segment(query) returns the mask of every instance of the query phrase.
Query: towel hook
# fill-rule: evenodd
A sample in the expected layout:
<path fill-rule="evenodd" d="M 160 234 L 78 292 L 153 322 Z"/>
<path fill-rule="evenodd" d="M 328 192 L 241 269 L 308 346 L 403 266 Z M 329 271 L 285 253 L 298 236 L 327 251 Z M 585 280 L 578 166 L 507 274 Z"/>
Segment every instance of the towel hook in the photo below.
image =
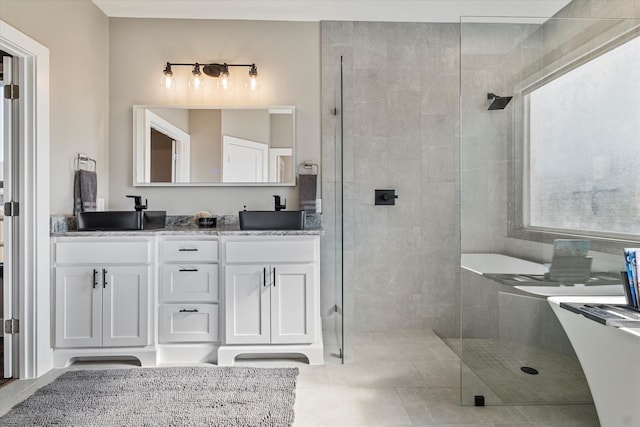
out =
<path fill-rule="evenodd" d="M 75 164 L 75 169 L 77 170 L 81 170 L 83 165 L 87 167 L 87 170 L 91 170 L 89 164 L 91 162 L 93 169 L 92 169 L 95 173 L 97 166 L 97 161 L 85 155 L 81 154 L 77 154 Z"/>

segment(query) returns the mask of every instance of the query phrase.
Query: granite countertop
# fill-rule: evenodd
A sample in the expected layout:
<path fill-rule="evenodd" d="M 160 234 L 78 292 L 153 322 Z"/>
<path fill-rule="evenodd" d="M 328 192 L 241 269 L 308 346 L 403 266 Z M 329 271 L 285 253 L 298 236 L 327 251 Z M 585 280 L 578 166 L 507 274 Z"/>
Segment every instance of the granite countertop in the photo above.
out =
<path fill-rule="evenodd" d="M 321 228 L 316 228 L 301 230 L 241 230 L 237 226 L 226 226 L 211 228 L 200 228 L 196 226 L 169 226 L 161 229 L 143 230 L 119 231 L 78 231 L 74 230 L 55 232 L 50 233 L 52 237 L 63 237 L 67 236 L 80 237 L 113 236 L 175 236 L 184 235 L 207 236 L 226 236 L 230 235 L 239 236 L 286 236 L 309 235 L 319 235 L 323 232 Z"/>
<path fill-rule="evenodd" d="M 192 216 L 175 215 L 167 216 L 167 225 L 163 228 L 144 230 L 112 231 L 77 231 L 74 216 L 51 216 L 51 237 L 86 237 L 109 236 L 176 236 L 183 235 L 206 236 L 221 236 L 225 235 L 244 236 L 287 236 L 310 235 L 321 235 L 323 231 L 317 217 L 305 223 L 305 230 L 240 230 L 239 225 L 234 217 L 218 217 L 218 226 L 211 228 L 201 228 L 195 225 Z"/>

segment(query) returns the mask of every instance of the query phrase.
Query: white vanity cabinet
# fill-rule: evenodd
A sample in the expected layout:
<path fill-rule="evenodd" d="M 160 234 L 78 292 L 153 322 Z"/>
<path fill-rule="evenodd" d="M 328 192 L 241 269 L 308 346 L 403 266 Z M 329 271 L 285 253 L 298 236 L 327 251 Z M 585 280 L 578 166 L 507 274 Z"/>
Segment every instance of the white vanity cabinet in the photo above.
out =
<path fill-rule="evenodd" d="M 252 265 L 227 265 L 225 272 L 226 297 L 225 301 L 226 315 L 226 344 L 254 344 L 277 343 L 281 344 L 300 343 L 312 343 L 315 339 L 314 298 L 314 264 L 292 265 L 277 263 Z"/>
<path fill-rule="evenodd" d="M 233 365 L 236 357 L 242 354 L 306 355 L 311 365 L 324 363 L 320 309 L 320 238 L 318 234 L 272 234 L 268 232 L 245 233 L 236 231 L 209 233 L 169 232 L 139 232 L 119 236 L 107 233 L 55 236 L 52 241 L 52 267 L 55 322 L 53 358 L 54 367 L 64 367 L 77 358 L 135 357 L 145 366 L 155 366 L 159 363 L 217 363 L 221 365 Z"/>
<path fill-rule="evenodd" d="M 160 264 L 159 269 L 159 343 L 214 342 L 219 341 L 219 295 L 218 240 L 210 238 L 162 238 L 159 243 Z"/>
<path fill-rule="evenodd" d="M 322 348 L 319 293 L 319 236 L 243 236 L 223 238 L 225 331 L 224 342 L 218 353 L 218 364 L 233 364 L 236 355 L 246 353 L 301 353 L 306 355 L 312 364 L 322 363 Z"/>
<path fill-rule="evenodd" d="M 55 286 L 55 348 L 84 348 L 145 346 L 149 344 L 150 292 L 150 266 L 152 259 L 151 240 L 142 238 L 134 239 L 122 239 L 102 238 L 98 240 L 92 240 L 85 238 L 58 238 L 54 244 Z"/>

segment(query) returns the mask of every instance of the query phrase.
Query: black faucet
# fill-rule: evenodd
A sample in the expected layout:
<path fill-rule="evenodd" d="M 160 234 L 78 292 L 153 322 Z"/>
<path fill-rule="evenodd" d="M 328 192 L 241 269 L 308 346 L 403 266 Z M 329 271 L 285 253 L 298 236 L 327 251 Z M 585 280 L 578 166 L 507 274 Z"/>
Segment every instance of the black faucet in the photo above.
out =
<path fill-rule="evenodd" d="M 274 205 L 275 211 L 280 211 L 284 209 L 286 209 L 286 198 L 284 204 L 281 204 L 281 199 L 279 195 L 274 195 L 273 198 L 274 196 L 275 207 Z"/>
<path fill-rule="evenodd" d="M 135 210 L 140 212 L 147 208 L 148 201 L 149 200 L 145 199 L 145 203 L 146 204 L 142 205 L 142 200 L 141 196 L 135 195 L 127 195 L 126 197 L 135 199 L 134 200 L 135 206 Z"/>

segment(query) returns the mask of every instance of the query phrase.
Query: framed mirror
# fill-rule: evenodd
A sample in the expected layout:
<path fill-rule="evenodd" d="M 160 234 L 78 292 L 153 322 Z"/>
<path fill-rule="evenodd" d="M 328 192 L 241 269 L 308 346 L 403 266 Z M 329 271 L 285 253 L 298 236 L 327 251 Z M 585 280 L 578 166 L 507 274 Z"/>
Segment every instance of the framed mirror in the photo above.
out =
<path fill-rule="evenodd" d="M 134 186 L 295 186 L 295 106 L 255 107 L 161 106 L 135 105 L 133 109 L 134 147 L 133 166 Z"/>

